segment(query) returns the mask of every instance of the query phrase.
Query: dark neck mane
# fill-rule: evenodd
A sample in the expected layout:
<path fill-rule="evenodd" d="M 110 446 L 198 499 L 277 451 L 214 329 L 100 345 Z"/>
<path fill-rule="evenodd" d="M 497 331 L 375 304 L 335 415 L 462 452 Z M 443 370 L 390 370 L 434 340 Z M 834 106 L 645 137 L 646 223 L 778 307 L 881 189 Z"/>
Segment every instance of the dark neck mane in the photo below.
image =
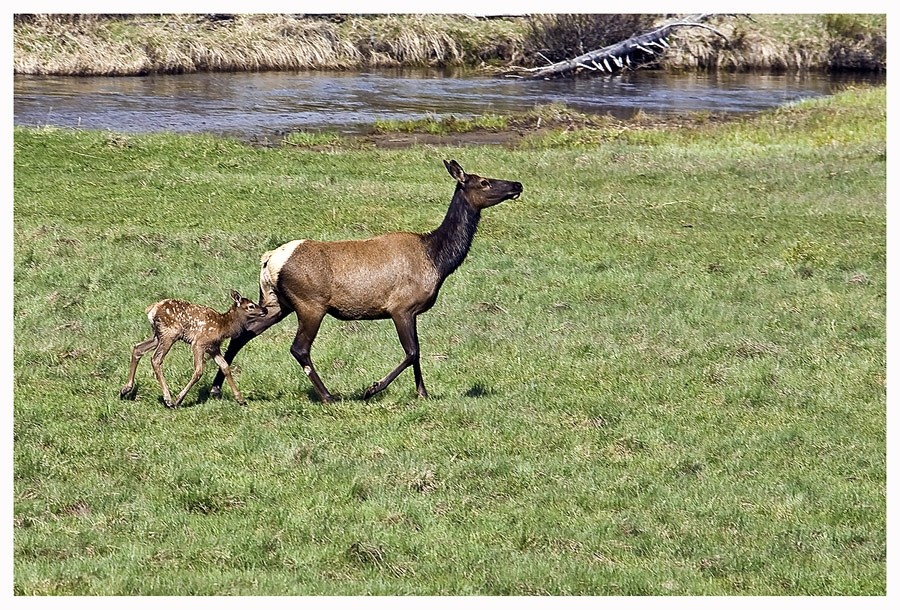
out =
<path fill-rule="evenodd" d="M 446 215 L 441 225 L 437 229 L 423 235 L 427 248 L 428 254 L 442 278 L 446 278 L 462 264 L 469 250 L 477 228 L 480 217 L 480 211 L 472 209 L 467 203 L 463 194 L 463 189 L 458 184 Z"/>

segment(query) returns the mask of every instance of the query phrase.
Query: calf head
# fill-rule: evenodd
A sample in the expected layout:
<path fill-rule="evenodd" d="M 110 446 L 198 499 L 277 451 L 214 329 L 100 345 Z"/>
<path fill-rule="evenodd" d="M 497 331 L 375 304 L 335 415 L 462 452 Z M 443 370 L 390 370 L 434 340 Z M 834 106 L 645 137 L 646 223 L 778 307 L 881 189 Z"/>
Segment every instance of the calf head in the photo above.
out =
<path fill-rule="evenodd" d="M 233 303 L 233 307 L 248 323 L 256 319 L 265 317 L 269 314 L 267 308 L 241 296 L 237 291 L 232 289 L 230 292 Z"/>

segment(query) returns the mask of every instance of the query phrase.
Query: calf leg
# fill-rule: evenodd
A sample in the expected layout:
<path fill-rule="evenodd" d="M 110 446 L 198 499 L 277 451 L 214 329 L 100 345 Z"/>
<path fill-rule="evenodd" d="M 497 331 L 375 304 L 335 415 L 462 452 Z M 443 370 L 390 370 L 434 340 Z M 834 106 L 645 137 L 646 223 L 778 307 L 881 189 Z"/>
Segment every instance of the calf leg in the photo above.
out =
<path fill-rule="evenodd" d="M 290 311 L 282 308 L 276 303 L 272 305 L 266 304 L 269 314 L 265 317 L 254 320 L 237 336 L 231 339 L 224 355 L 224 359 L 227 365 L 231 364 L 239 351 L 251 340 L 286 317 Z M 210 391 L 210 396 L 214 398 L 222 398 L 222 383 L 226 376 L 220 367 L 213 381 Z"/>
<path fill-rule="evenodd" d="M 427 397 L 427 393 L 421 373 L 420 362 L 420 355 L 415 316 L 395 316 L 393 320 L 401 343 L 407 355 L 400 364 L 382 379 L 372 384 L 364 393 L 363 398 L 367 399 L 388 387 L 400 373 L 411 365 L 413 366 L 417 392 L 420 397 Z"/>
<path fill-rule="evenodd" d="M 246 404 L 237 386 L 232 377 L 229 364 L 218 350 L 213 356 L 213 357 L 231 388 L 235 399 L 241 405 Z"/>
<path fill-rule="evenodd" d="M 170 392 L 166 383 L 161 366 L 164 359 L 174 343 L 173 339 L 164 336 L 159 339 L 154 353 L 151 359 L 151 364 L 156 375 L 158 381 L 162 389 L 165 404 L 169 407 L 173 406 Z"/>
<path fill-rule="evenodd" d="M 173 408 L 178 407 L 182 402 L 188 392 L 203 374 L 205 349 L 202 345 L 196 344 L 193 346 L 194 366 L 194 371 L 192 377 L 184 388 L 175 399 L 174 403 L 167 405 Z"/>
<path fill-rule="evenodd" d="M 152 349 L 156 348 L 159 340 L 155 334 L 154 336 L 140 343 L 136 344 L 133 348 L 128 377 L 126 383 L 120 391 L 120 399 L 134 399 L 134 383 L 137 366 L 142 356 Z"/>

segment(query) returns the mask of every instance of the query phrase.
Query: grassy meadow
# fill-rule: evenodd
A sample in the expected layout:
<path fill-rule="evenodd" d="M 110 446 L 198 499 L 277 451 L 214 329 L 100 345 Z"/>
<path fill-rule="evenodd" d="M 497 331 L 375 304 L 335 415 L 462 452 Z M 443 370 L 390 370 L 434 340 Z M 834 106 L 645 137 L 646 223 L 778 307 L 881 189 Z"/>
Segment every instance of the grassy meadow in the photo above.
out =
<path fill-rule="evenodd" d="M 414 147 L 390 150 L 358 146 L 256 148 L 221 138 L 20 128 L 14 130 L 14 592 L 18 595 L 447 595 L 886 595 L 886 92 L 859 89 L 733 122 L 679 126 L 622 124 L 537 135 L 512 147 Z M 360 392 L 399 362 L 403 353 L 390 322 L 325 322 L 311 353 L 324 382 L 344 400 L 322 405 L 288 350 L 296 328 L 293 316 L 249 344 L 238 357 L 235 378 L 249 404 L 207 399 L 213 364 L 179 410 L 166 409 L 147 360 L 138 368 L 136 401 L 118 400 L 132 345 L 150 334 L 143 309 L 154 300 L 176 296 L 225 310 L 230 287 L 255 296 L 259 254 L 287 240 L 357 238 L 394 230 L 426 231 L 439 225 L 454 189 L 443 159 L 455 158 L 470 172 L 523 182 L 523 198 L 487 210 L 466 263 L 446 281 L 436 305 L 418 323 L 430 400 L 416 399 L 410 370 L 368 403 Z M 165 364 L 173 390 L 190 377 L 189 350 L 176 345 Z"/>

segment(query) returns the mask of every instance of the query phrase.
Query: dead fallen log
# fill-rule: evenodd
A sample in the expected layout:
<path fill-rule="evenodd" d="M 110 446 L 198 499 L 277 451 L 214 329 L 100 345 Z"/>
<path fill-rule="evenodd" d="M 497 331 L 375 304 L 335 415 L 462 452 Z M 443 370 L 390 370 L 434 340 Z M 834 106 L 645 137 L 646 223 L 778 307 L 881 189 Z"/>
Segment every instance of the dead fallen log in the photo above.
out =
<path fill-rule="evenodd" d="M 697 27 L 709 30 L 726 40 L 726 36 L 714 28 L 704 23 L 715 14 L 697 14 L 667 23 L 652 31 L 637 35 L 612 45 L 598 49 L 571 59 L 560 61 L 543 67 L 529 68 L 516 68 L 503 75 L 512 78 L 545 79 L 577 75 L 585 71 L 598 74 L 610 74 L 628 69 L 634 69 L 651 61 L 664 52 L 670 45 L 667 38 L 674 29 L 688 27 Z"/>

